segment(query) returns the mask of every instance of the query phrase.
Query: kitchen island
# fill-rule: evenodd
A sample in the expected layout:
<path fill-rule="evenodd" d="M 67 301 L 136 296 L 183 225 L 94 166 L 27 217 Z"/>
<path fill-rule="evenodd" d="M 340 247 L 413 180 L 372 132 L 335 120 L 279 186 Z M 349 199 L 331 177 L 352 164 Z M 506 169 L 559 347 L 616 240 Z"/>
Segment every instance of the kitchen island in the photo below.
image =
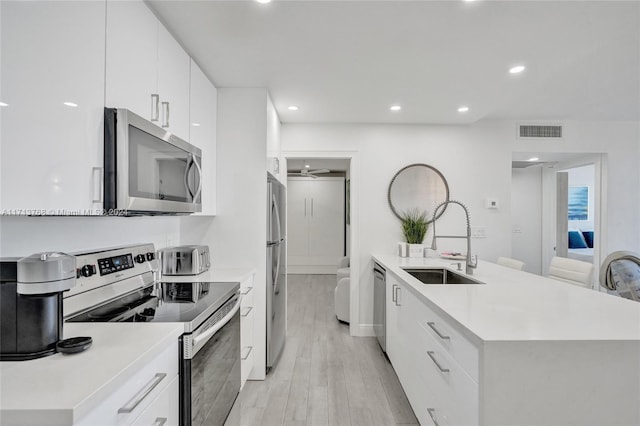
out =
<path fill-rule="evenodd" d="M 182 323 L 64 323 L 64 337 L 89 336 L 93 339 L 92 346 L 84 352 L 67 355 L 59 353 L 39 359 L 26 361 L 0 362 L 0 425 L 87 425 L 132 424 L 140 419 L 151 418 L 149 425 L 155 417 L 166 418 L 169 424 L 177 424 L 178 407 L 177 384 L 178 337 L 185 331 Z M 157 384 L 141 402 L 129 412 L 125 407 L 138 391 L 147 388 L 154 375 L 158 377 Z"/>
<path fill-rule="evenodd" d="M 457 270 L 451 260 L 374 255 L 374 260 L 386 268 L 386 309 L 387 353 L 421 424 L 452 425 L 464 424 L 499 425 L 640 425 L 640 304 L 628 300 L 520 271 L 481 261 L 472 276 L 484 284 L 459 284 L 439 285 L 423 284 L 402 268 L 445 268 Z"/>

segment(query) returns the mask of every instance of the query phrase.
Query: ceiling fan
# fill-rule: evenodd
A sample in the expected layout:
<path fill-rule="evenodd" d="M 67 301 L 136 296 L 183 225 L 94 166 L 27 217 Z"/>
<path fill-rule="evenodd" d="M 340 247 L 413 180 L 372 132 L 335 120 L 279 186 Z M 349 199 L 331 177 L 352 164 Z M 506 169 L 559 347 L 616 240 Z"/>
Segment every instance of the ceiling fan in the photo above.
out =
<path fill-rule="evenodd" d="M 288 172 L 288 176 L 295 176 L 310 177 L 314 179 L 318 178 L 317 174 L 329 173 L 332 172 L 328 169 L 325 169 L 309 170 L 305 168 L 301 168 L 300 172 Z"/>

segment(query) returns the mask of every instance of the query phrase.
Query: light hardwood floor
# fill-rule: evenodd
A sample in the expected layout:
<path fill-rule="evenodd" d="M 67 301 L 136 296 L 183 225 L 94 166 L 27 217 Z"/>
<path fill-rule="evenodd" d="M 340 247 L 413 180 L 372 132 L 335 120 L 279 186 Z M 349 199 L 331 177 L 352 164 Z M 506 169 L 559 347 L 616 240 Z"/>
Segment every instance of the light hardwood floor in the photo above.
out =
<path fill-rule="evenodd" d="M 336 275 L 288 275 L 288 331 L 286 344 L 280 360 L 264 381 L 248 381 L 239 396 L 225 426 L 333 425 L 418 425 L 417 420 L 409 404 L 393 369 L 373 337 L 350 337 L 348 325 L 338 322 L 333 311 L 333 291 L 335 286 Z"/>

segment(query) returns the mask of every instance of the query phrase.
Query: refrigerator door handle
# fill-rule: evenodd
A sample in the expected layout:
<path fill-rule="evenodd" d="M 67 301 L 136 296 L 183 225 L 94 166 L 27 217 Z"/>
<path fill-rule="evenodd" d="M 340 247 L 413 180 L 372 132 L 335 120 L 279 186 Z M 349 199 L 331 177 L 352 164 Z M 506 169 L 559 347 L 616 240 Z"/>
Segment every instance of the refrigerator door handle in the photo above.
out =
<path fill-rule="evenodd" d="M 281 257 L 281 252 L 279 244 L 276 248 L 277 250 L 276 267 L 274 271 L 273 272 L 273 278 L 274 294 L 277 295 L 279 294 L 279 287 L 278 285 L 279 281 L 278 281 L 280 265 Z"/>
<path fill-rule="evenodd" d="M 277 236 L 275 240 L 276 241 L 281 241 L 282 237 L 281 236 L 281 232 L 280 217 L 277 200 L 274 193 L 273 195 L 272 193 L 272 210 L 274 210 L 277 227 Z"/>

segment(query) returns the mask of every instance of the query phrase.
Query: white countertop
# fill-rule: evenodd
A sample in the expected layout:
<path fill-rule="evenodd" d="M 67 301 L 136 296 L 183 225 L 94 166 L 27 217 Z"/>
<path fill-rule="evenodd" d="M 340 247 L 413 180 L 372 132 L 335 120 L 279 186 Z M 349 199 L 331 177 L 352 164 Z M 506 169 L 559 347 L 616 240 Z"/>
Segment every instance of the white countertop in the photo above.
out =
<path fill-rule="evenodd" d="M 30 418 L 36 410 L 39 417 L 48 419 L 48 424 L 70 424 L 89 412 L 121 385 L 135 372 L 138 365 L 152 359 L 183 333 L 183 323 L 64 323 L 64 337 L 89 336 L 93 339 L 92 346 L 84 352 L 70 355 L 57 354 L 29 361 L 0 362 L 0 417 L 5 423 L 20 424 L 20 418 Z"/>
<path fill-rule="evenodd" d="M 425 285 L 401 269 L 405 267 L 434 267 L 443 266 L 455 271 L 454 261 L 435 258 L 404 258 L 388 255 L 373 255 L 375 260 L 410 285 L 417 295 L 430 306 L 453 319 L 461 326 L 461 331 L 474 340 L 489 341 L 555 340 L 640 340 L 640 303 L 529 273 L 516 270 L 480 260 L 472 277 L 486 284 L 452 285 Z"/>
<path fill-rule="evenodd" d="M 172 276 L 163 275 L 160 280 L 164 282 L 191 282 L 195 281 L 202 282 L 242 282 L 253 275 L 256 272 L 252 269 L 246 268 L 222 268 L 216 267 L 210 269 L 207 271 L 198 275 Z"/>

